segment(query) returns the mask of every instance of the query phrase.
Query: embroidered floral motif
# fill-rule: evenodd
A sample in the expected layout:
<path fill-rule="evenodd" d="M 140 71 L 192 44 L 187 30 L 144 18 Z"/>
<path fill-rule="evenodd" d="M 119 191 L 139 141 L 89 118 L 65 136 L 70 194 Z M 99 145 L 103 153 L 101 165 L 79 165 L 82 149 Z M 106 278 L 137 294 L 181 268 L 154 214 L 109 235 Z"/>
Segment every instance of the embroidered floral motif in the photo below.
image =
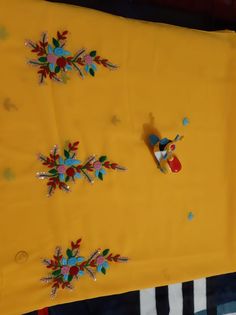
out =
<path fill-rule="evenodd" d="M 127 257 L 121 257 L 119 254 L 115 255 L 111 254 L 109 249 L 102 250 L 100 249 L 95 250 L 88 258 L 83 257 L 79 255 L 79 251 L 81 243 L 81 238 L 75 242 L 71 242 L 71 248 L 68 248 L 66 252 L 66 256 L 62 256 L 62 251 L 60 247 L 56 247 L 55 254 L 52 259 L 44 259 L 42 264 L 45 264 L 47 268 L 52 270 L 48 276 L 41 279 L 42 282 L 47 283 L 52 283 L 51 298 L 55 297 L 58 289 L 63 288 L 61 289 L 67 288 L 71 290 L 73 289 L 72 283 L 74 280 L 78 280 L 87 273 L 92 279 L 96 281 L 96 272 L 106 275 L 107 269 L 109 268 L 109 264 L 113 262 L 120 263 L 129 261 Z"/>
<path fill-rule="evenodd" d="M 79 142 L 78 141 L 72 144 L 69 142 L 67 147 L 64 151 L 64 158 L 58 154 L 58 148 L 59 147 L 55 146 L 48 157 L 41 154 L 38 156 L 43 165 L 47 166 L 50 170 L 47 172 L 38 172 L 36 176 L 40 179 L 48 179 L 47 187 L 48 185 L 48 196 L 51 196 L 53 194 L 57 187 L 62 190 L 68 192 L 71 190 L 67 184 L 69 182 L 73 182 L 77 179 L 84 177 L 91 183 L 93 183 L 95 178 L 103 180 L 106 170 L 127 170 L 121 166 L 116 163 L 112 163 L 108 160 L 106 156 L 101 156 L 97 159 L 95 155 L 90 156 L 84 164 L 80 160 L 76 159 L 76 151 L 78 150 L 78 146 Z"/>
<path fill-rule="evenodd" d="M 47 34 L 43 33 L 40 41 L 36 43 L 30 40 L 26 41 L 26 45 L 30 48 L 33 53 L 37 54 L 37 59 L 33 59 L 29 60 L 29 64 L 39 67 L 38 73 L 39 75 L 39 82 L 43 83 L 46 78 L 48 77 L 53 80 L 60 82 L 64 82 L 69 79 L 64 74 L 69 71 L 76 70 L 81 78 L 85 78 L 86 73 L 94 77 L 97 70 L 97 65 L 101 65 L 110 70 L 114 70 L 118 67 L 106 59 L 100 57 L 95 50 L 88 52 L 84 49 L 80 49 L 74 56 L 71 52 L 65 49 L 68 31 L 63 31 L 61 34 L 58 30 L 56 38 L 52 38 L 52 43 L 48 43 Z"/>

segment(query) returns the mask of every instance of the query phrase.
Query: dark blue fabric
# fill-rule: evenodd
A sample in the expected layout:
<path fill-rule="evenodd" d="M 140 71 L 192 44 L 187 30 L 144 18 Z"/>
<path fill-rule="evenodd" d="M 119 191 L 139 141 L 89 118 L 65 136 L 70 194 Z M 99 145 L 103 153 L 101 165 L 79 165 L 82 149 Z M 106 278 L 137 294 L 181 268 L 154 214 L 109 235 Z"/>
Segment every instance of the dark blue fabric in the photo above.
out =
<path fill-rule="evenodd" d="M 206 14 L 194 13 L 168 8 L 162 6 L 157 4 L 145 3 L 145 0 L 140 1 L 134 0 L 45 0 L 52 2 L 57 2 L 82 6 L 102 11 L 116 15 L 129 18 L 138 19 L 156 22 L 165 23 L 197 29 L 207 30 L 210 31 L 222 29 L 232 29 L 236 30 L 236 23 L 231 23 L 224 21 L 224 22 Z"/>
<path fill-rule="evenodd" d="M 139 290 L 134 292 L 129 292 L 129 293 L 104 297 L 77 302 L 51 307 L 49 310 L 49 315 L 140 315 L 140 311 Z"/>
<path fill-rule="evenodd" d="M 123 294 L 109 296 L 92 299 L 76 302 L 54 306 L 49 308 L 49 315 L 140 315 L 140 302 L 139 291 L 133 291 L 135 292 L 130 292 Z M 37 312 L 33 312 L 25 315 L 37 315 Z"/>
<path fill-rule="evenodd" d="M 220 304 L 225 304 L 229 302 L 236 301 L 236 273 L 232 273 L 230 274 L 223 275 L 212 277 L 207 279 L 207 297 L 209 301 L 209 307 L 210 307 L 215 304 L 219 305 Z"/>
<path fill-rule="evenodd" d="M 157 314 L 168 315 L 170 310 L 168 296 L 168 286 L 163 286 L 155 289 L 156 301 L 156 306 Z"/>
<path fill-rule="evenodd" d="M 183 303 L 183 315 L 190 315 L 194 314 L 194 288 L 193 281 L 189 281 L 182 284 Z"/>

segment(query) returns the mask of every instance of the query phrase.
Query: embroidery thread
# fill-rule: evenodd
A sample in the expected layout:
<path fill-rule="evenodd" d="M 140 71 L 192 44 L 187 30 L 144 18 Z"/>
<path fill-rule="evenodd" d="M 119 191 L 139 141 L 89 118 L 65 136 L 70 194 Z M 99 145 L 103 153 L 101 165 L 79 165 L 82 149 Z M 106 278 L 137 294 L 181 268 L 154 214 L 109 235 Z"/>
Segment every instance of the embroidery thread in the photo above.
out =
<path fill-rule="evenodd" d="M 66 288 L 72 290 L 73 288 L 72 282 L 75 280 L 78 280 L 87 273 L 95 282 L 96 280 L 96 272 L 106 275 L 108 267 L 111 262 L 119 263 L 128 262 L 128 257 L 123 257 L 118 254 L 114 255 L 110 253 L 110 249 L 101 250 L 100 248 L 96 250 L 87 258 L 80 256 L 79 254 L 81 242 L 81 238 L 75 242 L 71 241 L 71 247 L 66 250 L 66 257 L 63 256 L 62 251 L 60 247 L 56 247 L 54 255 L 52 259 L 44 259 L 43 263 L 47 268 L 52 270 L 48 276 L 41 279 L 42 282 L 47 283 L 52 283 L 51 296 L 53 298 L 55 297 L 58 289 L 60 288 L 64 289 Z"/>
<path fill-rule="evenodd" d="M 64 151 L 64 158 L 58 154 L 58 147 L 56 144 L 48 157 L 43 155 L 40 153 L 38 157 L 42 164 L 46 166 L 50 169 L 48 172 L 38 172 L 36 176 L 40 179 L 48 179 L 47 187 L 48 185 L 48 196 L 51 196 L 55 191 L 57 187 L 61 190 L 68 192 L 70 191 L 70 187 L 66 184 L 69 182 L 75 182 L 76 179 L 81 179 L 83 176 L 90 183 L 94 183 L 94 179 L 103 180 L 107 170 L 118 170 L 122 171 L 126 170 L 126 168 L 115 163 L 109 161 L 106 156 L 101 156 L 97 159 L 95 155 L 90 156 L 84 164 L 76 158 L 76 153 L 78 149 L 79 141 L 72 143 L 68 143 L 67 147 Z"/>
<path fill-rule="evenodd" d="M 64 74 L 69 71 L 76 70 L 81 78 L 84 78 L 86 74 L 94 77 L 97 70 L 97 66 L 102 66 L 110 70 L 118 69 L 116 65 L 112 63 L 107 59 L 100 57 L 95 50 L 88 52 L 83 48 L 77 51 L 73 56 L 71 52 L 65 49 L 68 31 L 59 32 L 58 30 L 57 36 L 52 38 L 52 43 L 48 42 L 47 34 L 43 33 L 40 40 L 38 42 L 34 42 L 30 40 L 26 41 L 25 45 L 31 49 L 31 51 L 37 55 L 37 59 L 32 59 L 28 61 L 28 63 L 39 68 L 38 72 L 39 76 L 39 82 L 43 83 L 47 77 L 55 81 L 65 83 L 69 78 Z"/>

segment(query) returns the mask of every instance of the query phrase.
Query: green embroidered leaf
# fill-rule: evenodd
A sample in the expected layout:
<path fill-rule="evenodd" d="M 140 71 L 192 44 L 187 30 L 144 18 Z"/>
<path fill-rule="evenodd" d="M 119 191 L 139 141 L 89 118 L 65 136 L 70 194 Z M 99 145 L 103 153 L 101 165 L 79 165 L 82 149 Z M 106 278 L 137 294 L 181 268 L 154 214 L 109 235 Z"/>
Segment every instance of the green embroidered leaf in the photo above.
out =
<path fill-rule="evenodd" d="M 57 172 L 57 170 L 56 169 L 52 169 L 48 172 L 51 174 L 56 174 Z"/>
<path fill-rule="evenodd" d="M 109 249 L 105 249 L 102 254 L 104 256 L 106 256 L 109 252 L 110 250 Z"/>
<path fill-rule="evenodd" d="M 47 62 L 47 58 L 45 57 L 41 57 L 37 59 L 41 62 Z"/>
<path fill-rule="evenodd" d="M 65 182 L 68 182 L 70 178 L 71 177 L 67 176 L 66 175 Z"/>
<path fill-rule="evenodd" d="M 55 73 L 59 73 L 60 71 L 60 66 L 56 66 L 55 69 Z"/>
<path fill-rule="evenodd" d="M 101 156 L 99 159 L 100 162 L 102 163 L 106 161 L 107 157 L 108 156 Z"/>
<path fill-rule="evenodd" d="M 61 270 L 59 269 L 60 270 L 56 270 L 52 272 L 52 275 L 55 276 L 55 277 L 60 275 L 61 274 Z"/>
<path fill-rule="evenodd" d="M 97 52 L 95 51 L 91 51 L 90 54 L 91 57 L 95 57 Z"/>
<path fill-rule="evenodd" d="M 73 276 L 71 275 L 68 276 L 68 280 L 70 283 L 73 279 Z"/>
<path fill-rule="evenodd" d="M 70 158 L 69 152 L 66 150 L 64 150 L 64 154 L 67 159 Z"/>
<path fill-rule="evenodd" d="M 103 267 L 102 267 L 101 271 L 105 276 L 106 272 L 106 269 Z"/>
<path fill-rule="evenodd" d="M 103 174 L 100 172 L 99 171 L 98 178 L 101 180 L 103 180 Z"/>
<path fill-rule="evenodd" d="M 73 257 L 73 255 L 72 251 L 73 250 L 67 249 L 66 253 L 68 257 L 69 258 Z"/>
<path fill-rule="evenodd" d="M 53 43 L 55 47 L 59 47 L 60 45 L 58 41 L 58 39 L 57 41 L 54 37 L 53 39 Z"/>
<path fill-rule="evenodd" d="M 95 73 L 93 69 L 91 68 L 90 67 L 89 72 L 91 76 L 95 76 Z"/>

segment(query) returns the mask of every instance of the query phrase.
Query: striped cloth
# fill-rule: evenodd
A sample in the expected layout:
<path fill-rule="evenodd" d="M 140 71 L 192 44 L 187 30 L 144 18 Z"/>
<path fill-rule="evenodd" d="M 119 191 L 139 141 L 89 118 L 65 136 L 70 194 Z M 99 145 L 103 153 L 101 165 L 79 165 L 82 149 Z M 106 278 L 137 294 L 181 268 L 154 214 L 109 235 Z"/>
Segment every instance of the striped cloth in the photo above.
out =
<path fill-rule="evenodd" d="M 201 315 L 223 315 L 225 314 L 230 315 L 236 314 L 236 273 L 226 275 L 208 278 L 177 284 L 152 289 L 148 289 L 140 291 L 140 315 L 194 315 L 192 314 Z"/>
<path fill-rule="evenodd" d="M 188 282 L 161 287 L 148 289 L 100 298 L 60 305 L 28 314 L 29 315 L 118 315 L 205 315 L 236 315 L 236 273 L 235 273 L 197 280 Z"/>

